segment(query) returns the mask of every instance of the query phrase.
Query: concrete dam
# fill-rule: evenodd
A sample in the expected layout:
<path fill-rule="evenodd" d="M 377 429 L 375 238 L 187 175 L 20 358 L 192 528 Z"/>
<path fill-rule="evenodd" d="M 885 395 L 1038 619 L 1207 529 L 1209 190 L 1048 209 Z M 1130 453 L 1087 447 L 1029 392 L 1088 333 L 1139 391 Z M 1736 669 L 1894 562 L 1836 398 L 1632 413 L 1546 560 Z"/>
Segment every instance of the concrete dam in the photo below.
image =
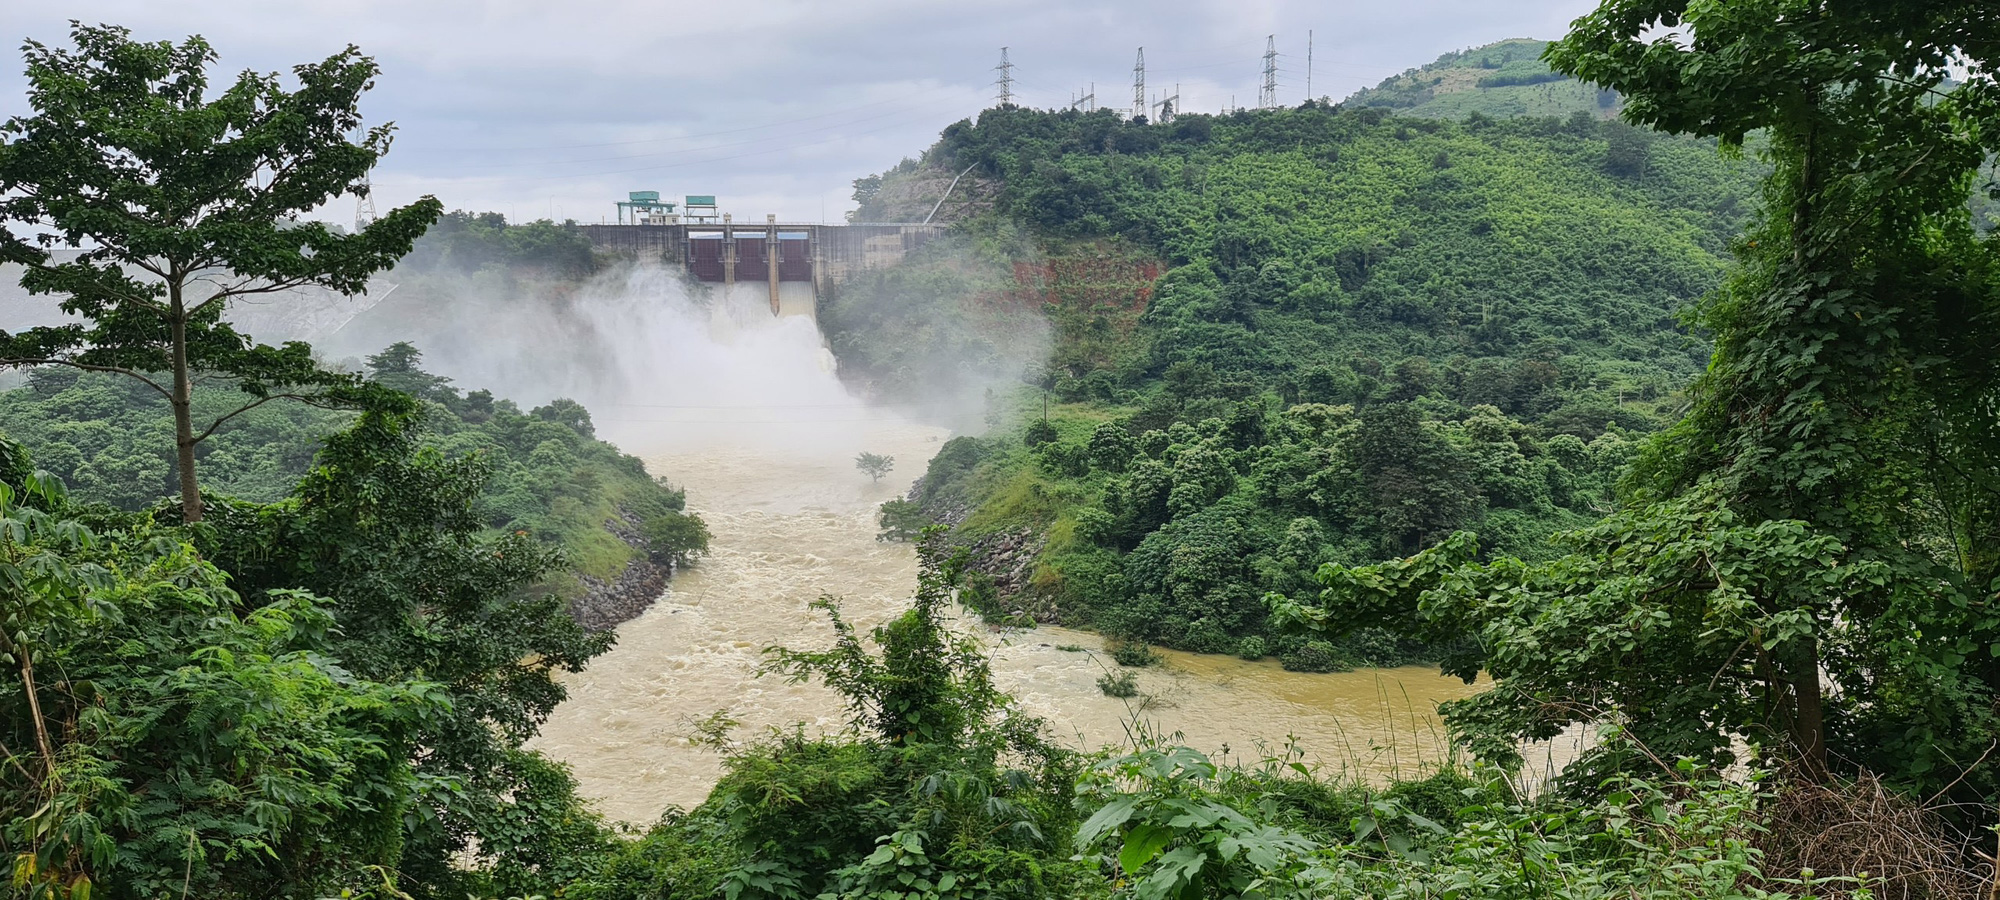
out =
<path fill-rule="evenodd" d="M 864 271 L 894 266 L 913 251 L 945 232 L 948 226 L 925 224 L 852 224 L 780 223 L 771 215 L 764 223 L 692 222 L 581 225 L 595 247 L 610 251 L 653 256 L 682 269 L 698 281 L 731 287 L 748 281 L 766 284 L 772 314 L 812 314 L 812 306 L 830 288 Z"/>

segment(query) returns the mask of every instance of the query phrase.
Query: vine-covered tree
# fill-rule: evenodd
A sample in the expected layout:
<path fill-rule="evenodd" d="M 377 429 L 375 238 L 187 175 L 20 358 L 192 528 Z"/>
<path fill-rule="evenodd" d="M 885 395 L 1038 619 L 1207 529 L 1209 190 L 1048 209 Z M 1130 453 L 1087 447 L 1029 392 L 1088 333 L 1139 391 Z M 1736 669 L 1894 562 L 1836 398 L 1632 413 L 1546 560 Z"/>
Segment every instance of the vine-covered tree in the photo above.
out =
<path fill-rule="evenodd" d="M 1468 676 L 1483 663 L 1502 688 L 1452 705 L 1451 721 L 1490 754 L 1510 756 L 1519 738 L 1551 736 L 1570 723 L 1616 719 L 1662 756 L 1724 757 L 1734 734 L 1811 780 L 1839 765 L 1871 768 L 1927 790 L 1991 790 L 1993 776 L 1967 770 L 2000 731 L 1991 709 L 2000 680 L 1995 547 L 2000 539 L 2000 281 L 2000 244 L 1975 232 L 1966 202 L 1983 164 L 2000 146 L 2000 24 L 1986 4 L 1927 0 L 1857 3 L 1775 0 L 1704 4 L 1664 0 L 1608 0 L 1549 51 L 1554 67 L 1621 93 L 1634 122 L 1739 144 L 1753 130 L 1768 135 L 1767 211 L 1744 242 L 1737 273 L 1698 310 L 1717 342 L 1713 363 L 1693 386 L 1691 413 L 1644 450 L 1629 481 L 1627 508 L 1567 541 L 1572 555 L 1546 564 L 1466 564 L 1472 544 L 1462 537 L 1404 562 L 1322 571 L 1324 606 L 1279 608 L 1326 630 L 1390 618 L 1444 635 L 1472 631 L 1487 656 L 1458 666 Z"/>
<path fill-rule="evenodd" d="M 136 378 L 167 399 L 173 411 L 182 517 L 192 523 L 203 516 L 194 448 L 238 413 L 277 398 L 344 405 L 357 399 L 361 379 L 321 368 L 305 344 L 257 345 L 223 319 L 231 300 L 314 285 L 349 295 L 365 290 L 369 276 L 392 266 L 442 211 L 431 196 L 391 211 L 353 236 L 298 217 L 343 194 L 366 194 L 366 174 L 389 147 L 392 126 L 363 128 L 357 105 L 379 68 L 352 46 L 320 62 L 295 66 L 290 89 L 275 73 L 246 72 L 220 93 L 211 93 L 209 71 L 217 55 L 200 36 L 179 43 L 134 41 L 125 28 L 72 25 L 73 49 L 26 43 L 29 113 L 0 124 L 0 223 L 0 260 L 25 266 L 21 284 L 33 293 L 60 295 L 62 309 L 80 320 L 0 335 L 0 366 L 64 365 Z M 192 390 L 197 375 L 228 378 L 250 399 L 197 427 Z"/>

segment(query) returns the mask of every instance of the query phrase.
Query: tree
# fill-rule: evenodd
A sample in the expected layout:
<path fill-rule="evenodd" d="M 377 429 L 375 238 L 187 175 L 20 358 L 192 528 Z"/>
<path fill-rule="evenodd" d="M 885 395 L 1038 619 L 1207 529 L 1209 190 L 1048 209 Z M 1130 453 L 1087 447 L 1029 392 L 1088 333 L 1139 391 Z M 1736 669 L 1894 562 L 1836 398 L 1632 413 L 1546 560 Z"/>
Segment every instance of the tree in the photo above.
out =
<path fill-rule="evenodd" d="M 678 511 L 667 511 L 642 521 L 641 532 L 647 541 L 650 555 L 656 560 L 678 569 L 690 565 L 696 558 L 707 554 L 711 538 L 704 521 L 696 514 Z"/>
<path fill-rule="evenodd" d="M 369 867 L 393 866 L 402 850 L 402 817 L 420 788 L 411 768 L 421 724 L 449 709 L 436 686 L 419 678 L 373 681 L 350 674 L 332 655 L 334 617 L 327 601 L 300 590 L 277 591 L 250 609 L 198 550 L 144 518 L 70 509 L 58 481 L 32 471 L 18 445 L 0 440 L 0 663 L 0 744 L 10 748 L 0 772 L 0 852 L 9 862 L 15 896 L 50 900 L 91 896 L 326 896 L 362 882 Z"/>
<path fill-rule="evenodd" d="M 855 463 L 857 469 L 862 472 L 871 476 L 874 481 L 879 483 L 880 478 L 884 477 L 893 469 L 894 457 L 866 452 L 857 455 Z"/>
<path fill-rule="evenodd" d="M 555 672 L 576 672 L 612 645 L 613 632 L 588 633 L 565 610 L 561 598 L 532 587 L 563 564 L 561 553 L 520 530 L 496 535 L 482 527 L 476 507 L 493 460 L 483 456 L 449 457 L 420 443 L 418 406 L 398 394 L 399 403 L 365 411 L 349 430 L 328 437 L 315 466 L 286 500 L 271 504 L 219 502 L 197 537 L 203 556 L 225 570 L 248 606 L 261 606 L 300 588 L 329 599 L 342 627 L 330 649 L 355 676 L 388 682 L 421 677 L 440 686 L 450 709 L 426 719 L 413 740 L 423 748 L 416 775 L 432 788 L 404 820 L 403 887 L 426 896 L 465 896 L 478 873 L 462 863 L 472 857 L 506 868 L 510 849 L 540 842 L 569 826 L 562 817 L 524 814 L 521 799 L 548 765 L 521 748 L 566 694 Z"/>
<path fill-rule="evenodd" d="M 72 25 L 73 50 L 25 44 L 31 113 L 0 124 L 0 220 L 37 233 L 31 239 L 0 228 L 0 260 L 25 266 L 21 284 L 32 293 L 62 295 L 61 308 L 83 321 L 0 335 L 0 366 L 63 365 L 130 376 L 162 395 L 172 407 L 182 516 L 191 523 L 203 517 L 194 449 L 239 412 L 284 397 L 322 404 L 354 404 L 361 381 L 320 367 L 305 344 L 255 345 L 223 319 L 230 300 L 312 286 L 351 295 L 365 289 L 369 275 L 393 266 L 442 210 L 431 196 L 391 211 L 356 235 L 342 235 L 325 224 L 297 218 L 342 194 L 366 194 L 365 176 L 390 145 L 391 125 L 374 126 L 350 142 L 362 121 L 357 105 L 379 68 L 352 46 L 320 62 L 293 67 L 296 89 L 286 90 L 277 74 L 246 73 L 212 97 L 208 70 L 217 56 L 205 40 L 136 42 L 125 28 Z M 251 399 L 197 428 L 192 389 L 198 373 L 227 378 Z M 50 252 L 58 245 L 80 251 L 65 261 Z"/>
<path fill-rule="evenodd" d="M 450 378 L 425 372 L 421 367 L 422 353 L 412 343 L 401 341 L 392 344 L 380 353 L 368 356 L 365 361 L 371 380 L 381 385 L 419 398 L 440 401 L 454 393 Z"/>
<path fill-rule="evenodd" d="M 871 730 L 878 739 L 890 744 L 958 744 L 995 714 L 1006 712 L 1008 698 L 992 687 L 989 661 L 975 640 L 953 634 L 945 622 L 948 608 L 964 576 L 964 553 L 948 551 L 944 527 L 925 528 L 918 541 L 919 585 L 910 609 L 873 631 L 872 638 L 883 649 L 880 658 L 868 652 L 851 624 L 842 617 L 837 599 L 827 596 L 810 605 L 826 613 L 837 637 L 832 650 L 802 651 L 776 646 L 767 647 L 765 671 L 782 675 L 795 684 L 817 678 L 846 698 L 855 726 Z"/>
<path fill-rule="evenodd" d="M 1477 515 L 1482 498 L 1463 455 L 1422 421 L 1417 407 L 1405 402 L 1371 407 L 1364 412 L 1348 451 L 1359 491 L 1354 512 L 1372 519 L 1388 550 L 1408 553 L 1445 537 Z"/>
<path fill-rule="evenodd" d="M 1798 521 L 1839 547 L 1838 556 L 1851 566 L 1882 567 L 1888 575 L 1874 586 L 1800 605 L 1781 593 L 1755 598 L 1766 614 L 1792 609 L 1805 621 L 1770 649 L 1771 710 L 1808 775 L 1825 771 L 1831 715 L 1821 673 L 1831 674 L 1845 705 L 1871 697 L 1866 683 L 1889 680 L 1876 641 L 1899 641 L 1908 628 L 1968 634 L 1933 618 L 1993 578 L 1959 547 L 1941 555 L 1911 540 L 1910 505 L 1939 505 L 1958 526 L 1948 543 L 1988 545 L 2000 531 L 1990 500 L 2000 444 L 1993 406 L 1963 399 L 1991 395 L 1999 381 L 1989 360 L 2000 302 L 1989 275 L 1994 246 L 1973 236 L 1965 202 L 1976 173 L 2000 144 L 1999 24 L 1988 5 L 1957 0 L 1840 4 L 1774 0 L 1711 6 L 1655 1 L 1606 3 L 1549 52 L 1554 67 L 1625 94 L 1627 119 L 1739 143 L 1757 128 L 1770 135 L 1769 211 L 1749 243 L 1741 272 L 1702 312 L 1718 339 L 1715 361 L 1696 385 L 1691 415 L 1642 462 L 1641 475 L 1655 496 L 1719 493 L 1745 524 Z M 1954 64 L 1969 66 L 1964 83 L 1946 84 Z M 1979 473 L 1983 488 L 1962 483 L 1965 472 Z M 1685 37 L 1651 34 L 1656 25 Z"/>
<path fill-rule="evenodd" d="M 1989 799 L 1997 780 L 1970 767 L 2000 731 L 1991 700 L 2000 688 L 2000 619 L 1990 610 L 2000 584 L 1991 549 L 2000 533 L 2000 373 L 1990 349 L 2000 343 L 2000 246 L 1974 233 L 1966 201 L 1980 167 L 2000 145 L 1995 66 L 2000 63 L 2000 25 L 1987 4 L 1922 0 L 1880 2 L 1609 0 L 1548 51 L 1553 67 L 1622 93 L 1629 120 L 1739 143 L 1753 130 L 1768 135 L 1767 211 L 1743 243 L 1738 272 L 1697 311 L 1717 340 L 1711 367 L 1693 384 L 1688 417 L 1648 444 L 1627 484 L 1628 508 L 1567 540 L 1570 555 L 1540 565 L 1507 559 L 1472 565 L 1469 537 L 1382 566 L 1324 568 L 1318 608 L 1277 603 L 1284 614 L 1335 631 L 1384 615 L 1412 627 L 1477 634 L 1499 689 L 1447 710 L 1454 728 L 1477 737 L 1488 752 L 1511 756 L 1512 742 L 1581 722 L 1621 720 L 1660 755 L 1719 756 L 1737 735 L 1810 781 L 1827 777 L 1834 762 L 1880 771 L 1924 792 L 1958 790 Z M 1945 81 L 1959 63 L 1965 80 Z"/>
<path fill-rule="evenodd" d="M 896 498 L 885 502 L 879 507 L 877 520 L 881 530 L 876 537 L 878 541 L 910 542 L 916 539 L 924 528 L 930 524 L 921 504 L 911 500 Z"/>

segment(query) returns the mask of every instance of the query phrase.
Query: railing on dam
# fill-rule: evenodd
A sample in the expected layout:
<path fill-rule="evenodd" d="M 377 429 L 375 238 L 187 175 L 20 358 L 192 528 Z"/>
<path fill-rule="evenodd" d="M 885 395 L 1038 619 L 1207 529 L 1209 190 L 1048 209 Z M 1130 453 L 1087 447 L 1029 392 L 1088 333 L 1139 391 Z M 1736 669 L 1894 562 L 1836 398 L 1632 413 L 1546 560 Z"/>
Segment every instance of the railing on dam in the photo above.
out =
<path fill-rule="evenodd" d="M 745 281 L 768 282 L 774 314 L 778 309 L 778 282 L 812 282 L 815 296 L 861 271 L 891 266 L 946 230 L 947 226 L 922 224 L 850 224 L 784 223 L 768 220 L 763 223 L 696 223 L 581 226 L 596 248 L 654 256 L 680 266 L 700 281 L 732 285 Z"/>

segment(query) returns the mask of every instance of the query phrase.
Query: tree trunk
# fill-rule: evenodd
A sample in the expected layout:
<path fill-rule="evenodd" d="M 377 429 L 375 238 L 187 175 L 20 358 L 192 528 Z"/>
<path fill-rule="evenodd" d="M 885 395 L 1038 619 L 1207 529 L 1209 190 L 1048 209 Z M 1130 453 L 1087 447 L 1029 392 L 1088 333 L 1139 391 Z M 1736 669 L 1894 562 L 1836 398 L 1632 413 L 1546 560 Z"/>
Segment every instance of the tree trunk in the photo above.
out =
<path fill-rule="evenodd" d="M 187 315 L 179 283 L 170 283 L 170 335 L 173 384 L 170 405 L 174 414 L 178 474 L 183 520 L 187 523 L 199 522 L 204 513 L 196 475 L 195 440 L 192 425 L 192 386 L 187 357 L 186 324 Z"/>
<path fill-rule="evenodd" d="M 1811 782 L 1822 782 L 1827 776 L 1827 756 L 1825 742 L 1824 701 L 1819 666 L 1816 637 L 1806 637 L 1800 641 L 1786 667 L 1790 670 L 1793 707 L 1790 725 L 1791 738 L 1800 768 L 1800 776 Z"/>
<path fill-rule="evenodd" d="M 45 775 L 49 779 L 51 791 L 57 777 L 56 768 L 56 758 L 48 732 L 47 725 L 39 705 L 38 691 L 30 658 L 31 648 L 16 643 L 13 648 L 19 660 L 21 674 L 39 751 L 43 757 Z"/>
<path fill-rule="evenodd" d="M 1783 665 L 1789 677 L 1793 705 L 1790 726 L 1790 736 L 1803 779 L 1814 782 L 1824 781 L 1827 775 L 1823 691 L 1816 634 L 1800 639 Z M 1811 249 L 1817 222 L 1817 206 L 1821 176 L 1818 155 L 1817 115 L 1808 122 L 1803 136 L 1798 193 L 1793 206 L 1791 240 L 1796 277 L 1804 278 L 1813 263 Z M 1838 506 L 1837 499 L 1826 505 L 1827 498 L 1803 498 L 1796 484 L 1785 486 L 1796 499 L 1787 514 L 1792 517 L 1824 522 L 1824 506 Z M 1818 292 L 1811 281 L 1806 280 L 1808 294 Z M 1817 111 L 1819 99 L 1815 91 L 1811 101 Z M 1797 508 L 1802 501 L 1808 508 Z"/>

